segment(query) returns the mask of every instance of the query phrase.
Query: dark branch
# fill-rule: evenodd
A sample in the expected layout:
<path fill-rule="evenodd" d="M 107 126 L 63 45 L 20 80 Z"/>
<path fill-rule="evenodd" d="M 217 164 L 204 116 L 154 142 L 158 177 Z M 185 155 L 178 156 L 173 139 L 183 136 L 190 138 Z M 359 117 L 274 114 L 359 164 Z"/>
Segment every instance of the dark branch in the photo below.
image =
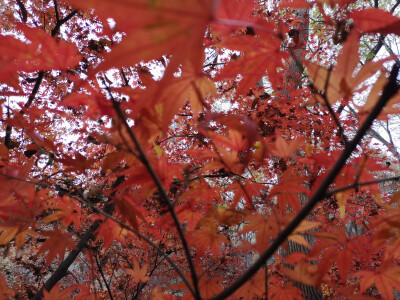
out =
<path fill-rule="evenodd" d="M 67 257 L 60 264 L 56 270 L 44 284 L 31 300 L 40 300 L 43 296 L 43 289 L 49 291 L 64 277 L 68 274 L 68 270 L 77 257 L 86 246 L 88 242 L 96 236 L 95 232 L 100 226 L 103 222 L 100 220 L 96 220 L 81 238 L 77 244 L 75 249 L 71 251 Z M 115 204 L 110 202 L 112 195 L 109 200 L 109 203 L 105 206 L 104 211 L 108 214 L 113 214 Z M 112 189 L 114 189 L 118 186 L 125 180 L 124 176 L 120 176 L 114 183 Z"/>
<path fill-rule="evenodd" d="M 277 250 L 284 242 L 287 238 L 308 215 L 319 201 L 323 199 L 329 186 L 340 172 L 347 160 L 353 152 L 383 108 L 390 98 L 396 94 L 399 89 L 396 81 L 399 69 L 398 65 L 394 65 L 390 75 L 389 80 L 382 93 L 382 94 L 377 103 L 359 130 L 354 138 L 343 151 L 336 163 L 311 198 L 301 210 L 287 226 L 283 229 L 265 252 L 261 254 L 259 258 L 240 278 L 218 295 L 212 298 L 212 300 L 221 300 L 226 298 L 232 294 L 251 278 L 266 262 Z"/>
<path fill-rule="evenodd" d="M 102 278 L 104 283 L 105 283 L 106 287 L 107 290 L 111 300 L 113 300 L 114 299 L 112 294 L 111 291 L 110 287 L 105 277 L 101 264 L 98 259 L 96 254 L 94 252 L 93 255 L 95 259 L 96 264 L 98 268 L 98 270 Z"/>
<path fill-rule="evenodd" d="M 51 34 L 54 38 L 57 35 L 62 25 L 68 21 L 74 16 L 77 14 L 77 10 L 74 10 L 70 13 L 64 18 L 60 20 L 57 20 L 56 25 L 51 32 Z"/>
<path fill-rule="evenodd" d="M 16 0 L 17 4 L 19 7 L 21 14 L 21 18 L 23 23 L 26 23 L 27 22 L 27 18 L 28 16 L 26 8 L 23 2 L 19 0 Z"/>

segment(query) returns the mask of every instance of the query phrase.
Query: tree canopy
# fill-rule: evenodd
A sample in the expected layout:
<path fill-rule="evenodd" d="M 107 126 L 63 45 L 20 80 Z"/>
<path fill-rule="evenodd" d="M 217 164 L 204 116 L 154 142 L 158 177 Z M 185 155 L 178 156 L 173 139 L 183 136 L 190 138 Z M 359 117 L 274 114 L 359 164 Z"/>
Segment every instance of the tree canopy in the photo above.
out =
<path fill-rule="evenodd" d="M 400 110 L 398 39 L 400 35 L 399 1 L 325 0 L 252 1 L 248 0 L 5 0 L 0 3 L 0 187 L 0 299 L 269 299 L 395 299 L 400 291 L 400 211 L 398 129 Z"/>

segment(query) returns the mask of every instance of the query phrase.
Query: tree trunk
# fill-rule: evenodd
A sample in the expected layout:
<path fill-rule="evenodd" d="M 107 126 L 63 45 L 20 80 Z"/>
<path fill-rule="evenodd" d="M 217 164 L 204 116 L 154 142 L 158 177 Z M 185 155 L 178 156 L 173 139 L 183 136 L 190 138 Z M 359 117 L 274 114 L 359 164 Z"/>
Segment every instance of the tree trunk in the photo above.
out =
<path fill-rule="evenodd" d="M 304 57 L 305 48 L 307 44 L 308 37 L 309 15 L 309 11 L 305 9 L 298 9 L 295 13 L 298 18 L 300 18 L 299 26 L 298 26 L 292 30 L 291 34 L 296 45 L 293 51 L 294 55 L 298 58 Z M 287 73 L 287 96 L 290 97 L 290 92 L 291 92 L 302 87 L 302 71 L 299 67 L 294 58 L 290 58 Z M 299 282 L 293 282 L 293 285 L 297 287 L 303 291 L 305 299 L 310 300 L 322 299 L 322 294 L 321 290 L 313 286 L 309 286 Z M 287 255 L 296 252 L 308 253 L 309 249 L 304 246 L 288 240 L 288 251 Z M 304 237 L 311 246 L 314 246 L 314 240 L 312 235 L 308 234 L 304 234 Z M 307 198 L 299 194 L 301 204 L 304 205 L 307 200 Z"/>

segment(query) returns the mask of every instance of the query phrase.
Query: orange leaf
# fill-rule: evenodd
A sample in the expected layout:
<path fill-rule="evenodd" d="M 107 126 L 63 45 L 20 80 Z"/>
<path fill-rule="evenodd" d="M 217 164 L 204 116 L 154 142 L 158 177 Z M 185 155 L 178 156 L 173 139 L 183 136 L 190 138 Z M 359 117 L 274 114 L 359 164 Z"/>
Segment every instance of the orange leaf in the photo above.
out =
<path fill-rule="evenodd" d="M 387 300 L 394 300 L 394 289 L 400 290 L 400 268 L 391 266 L 385 266 L 385 265 L 376 271 L 378 272 L 366 271 L 359 271 L 352 275 L 355 277 L 361 276 L 360 283 L 360 293 L 363 293 L 374 284 L 381 295 L 382 299 Z"/>
<path fill-rule="evenodd" d="M 99 66 L 102 70 L 114 67 L 131 66 L 144 60 L 156 59 L 166 54 L 173 54 L 183 61 L 188 57 L 192 57 L 192 61 L 196 63 L 201 67 L 202 62 L 194 60 L 202 53 L 202 43 L 208 23 L 213 19 L 213 15 L 216 8 L 215 2 L 211 0 L 198 1 L 194 0 L 183 1 L 177 0 L 150 1 L 144 0 L 138 0 L 134 2 L 129 2 L 122 0 L 111 1 L 103 0 L 82 1 L 78 0 L 67 0 L 72 5 L 84 9 L 90 10 L 94 8 L 96 13 L 105 20 L 112 17 L 116 22 L 118 29 L 127 33 L 127 37 L 119 44 L 112 48 L 111 54 L 105 54 L 105 61 Z M 178 64 L 173 63 L 174 72 Z"/>
<path fill-rule="evenodd" d="M 48 252 L 45 266 L 42 268 L 46 268 L 58 255 L 60 261 L 63 259 L 66 252 L 66 248 L 75 249 L 75 245 L 73 242 L 71 233 L 65 232 L 59 229 L 52 231 L 45 231 L 40 234 L 47 237 L 46 241 L 45 241 L 37 253 L 40 254 Z"/>
<path fill-rule="evenodd" d="M 59 289 L 59 285 L 57 284 L 56 286 L 52 288 L 50 292 L 49 292 L 45 289 L 43 289 L 43 300 L 55 300 L 66 299 L 70 299 L 75 288 L 73 287 L 66 288 L 62 290 Z"/>
<path fill-rule="evenodd" d="M 0 299 L 9 299 L 9 297 L 13 297 L 15 294 L 15 293 L 12 289 L 8 288 L 8 287 L 7 283 L 2 274 L 0 274 Z"/>
<path fill-rule="evenodd" d="M 353 30 L 343 45 L 343 48 L 337 60 L 338 62 L 336 67 L 331 71 L 312 62 L 305 62 L 311 79 L 312 79 L 316 88 L 321 91 L 323 91 L 327 85 L 326 98 L 331 105 L 334 104 L 342 98 L 346 101 L 350 100 L 359 85 L 367 79 L 383 68 L 383 63 L 394 58 L 390 57 L 379 61 L 369 61 L 365 64 L 354 75 L 354 71 L 359 61 L 359 56 L 358 52 L 359 46 L 359 34 Z M 317 101 L 324 101 L 318 96 L 317 96 Z M 328 80 L 328 85 L 325 84 Z"/>
<path fill-rule="evenodd" d="M 261 253 L 267 249 L 270 244 L 271 238 L 275 238 L 279 231 L 278 224 L 274 215 L 270 215 L 267 219 L 265 216 L 255 213 L 250 215 L 245 218 L 249 223 L 243 228 L 242 233 L 256 232 L 256 243 L 254 247 L 255 250 Z"/>
<path fill-rule="evenodd" d="M 134 269 L 125 269 L 126 273 L 129 275 L 133 277 L 133 278 L 131 281 L 135 283 L 146 282 L 151 278 L 147 276 L 148 265 L 144 264 L 141 268 L 138 261 L 136 260 L 135 259 L 133 263 Z"/>
<path fill-rule="evenodd" d="M 296 151 L 305 143 L 305 138 L 301 137 L 295 138 L 289 141 L 287 141 L 280 135 L 276 136 L 276 140 L 273 144 L 271 151 L 270 149 L 271 154 L 272 154 L 281 158 L 291 158 L 295 152 Z"/>

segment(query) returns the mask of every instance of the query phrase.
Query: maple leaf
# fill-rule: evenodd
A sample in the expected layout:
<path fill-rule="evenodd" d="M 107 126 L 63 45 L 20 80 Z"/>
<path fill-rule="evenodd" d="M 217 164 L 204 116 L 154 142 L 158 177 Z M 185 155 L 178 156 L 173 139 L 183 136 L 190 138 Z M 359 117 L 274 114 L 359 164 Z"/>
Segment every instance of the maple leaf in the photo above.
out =
<path fill-rule="evenodd" d="M 280 5 L 280 8 L 284 8 L 299 9 L 306 9 L 311 7 L 311 4 L 304 0 L 285 0 L 287 1 L 283 1 Z"/>
<path fill-rule="evenodd" d="M 53 231 L 44 231 L 40 234 L 48 238 L 46 240 L 43 244 L 38 251 L 37 255 L 47 252 L 46 263 L 43 268 L 45 268 L 58 256 L 60 261 L 63 259 L 66 252 L 66 248 L 75 249 L 75 245 L 72 238 L 72 234 L 57 228 Z"/>
<path fill-rule="evenodd" d="M 211 251 L 216 259 L 218 257 L 220 252 L 220 248 L 223 243 L 228 244 L 229 240 L 225 236 L 218 233 L 218 227 L 216 222 L 214 218 L 204 218 L 199 221 L 200 229 L 193 231 L 189 241 L 192 245 L 196 245 L 196 256 L 198 259 L 210 248 Z"/>
<path fill-rule="evenodd" d="M 156 287 L 152 290 L 151 295 L 151 299 L 158 300 L 175 300 L 175 296 L 173 295 L 168 295 L 162 292 L 159 287 Z"/>
<path fill-rule="evenodd" d="M 221 283 L 221 279 L 219 278 L 211 277 L 213 278 L 206 278 L 202 277 L 200 280 L 199 284 L 199 288 L 201 292 L 202 297 L 206 298 L 207 299 L 211 298 L 219 293 L 222 289 Z"/>
<path fill-rule="evenodd" d="M 148 265 L 142 265 L 142 268 L 140 265 L 138 261 L 134 259 L 133 264 L 134 268 L 132 269 L 125 269 L 126 273 L 134 278 L 131 281 L 134 283 L 146 282 L 151 278 L 147 276 Z"/>
<path fill-rule="evenodd" d="M 261 185 L 256 183 L 254 183 L 249 180 L 244 184 L 240 183 L 235 183 L 230 186 L 227 190 L 227 191 L 234 192 L 234 195 L 232 200 L 232 204 L 230 206 L 235 209 L 243 198 L 246 203 L 246 205 L 248 209 L 253 209 L 253 205 L 251 201 L 252 201 L 253 196 L 260 196 Z"/>
<path fill-rule="evenodd" d="M 381 9 L 375 8 L 369 8 L 351 13 L 348 17 L 354 20 L 354 24 L 355 28 L 362 31 L 366 33 L 369 32 L 374 33 L 379 32 L 383 34 L 393 33 L 398 34 L 400 33 L 399 27 L 400 25 L 400 18 L 396 17 L 390 12 L 385 11 Z"/>
<path fill-rule="evenodd" d="M 6 281 L 3 276 L 4 275 L 0 274 L 0 300 L 5 300 L 10 298 L 8 297 L 14 297 L 15 293 L 15 291 L 14 290 L 9 288 Z"/>
<path fill-rule="evenodd" d="M 373 108 L 377 102 L 385 85 L 387 84 L 387 79 L 384 73 L 382 73 L 377 80 L 373 86 L 363 106 L 358 106 L 359 111 L 358 113 L 364 117 L 360 120 L 363 121 L 366 116 Z M 385 106 L 378 118 L 378 119 L 383 120 L 387 120 L 389 114 L 397 114 L 400 110 L 399 104 L 400 102 L 400 93 L 398 93 L 392 97 Z"/>
<path fill-rule="evenodd" d="M 97 232 L 98 233 L 95 241 L 103 240 L 104 245 L 103 246 L 105 250 L 106 251 L 114 241 L 118 241 L 123 243 L 124 245 L 125 241 L 125 236 L 129 235 L 129 231 L 128 233 L 126 229 L 120 227 L 120 225 L 109 219 L 107 219 L 100 227 Z"/>
<path fill-rule="evenodd" d="M 256 297 L 263 297 L 265 294 L 265 274 L 264 270 L 260 270 L 262 271 L 257 272 L 246 284 L 242 285 L 240 289 L 234 294 L 241 297 L 246 300 L 251 300 L 255 298 Z"/>
<path fill-rule="evenodd" d="M 305 259 L 303 259 L 295 264 L 294 269 L 294 270 L 287 268 L 285 268 L 283 273 L 291 278 L 296 281 L 311 286 L 316 286 L 320 284 L 321 280 L 324 275 L 323 273 L 319 272 L 318 267 L 318 265 L 308 263 Z"/>
<path fill-rule="evenodd" d="M 246 35 L 234 37 L 224 40 L 221 46 L 234 50 L 242 51 L 244 53 L 237 59 L 233 59 L 224 66 L 215 79 L 222 79 L 232 77 L 236 78 L 237 74 L 241 74 L 243 78 L 238 85 L 237 94 L 246 94 L 253 85 L 265 75 L 265 70 L 267 70 L 269 80 L 274 89 L 278 89 L 279 77 L 278 68 L 283 68 L 283 60 L 286 56 L 280 50 L 281 42 L 278 38 L 274 37 L 272 28 L 270 24 L 263 22 L 256 27 L 263 26 L 266 33 L 262 31 L 257 31 L 258 37 Z"/>
<path fill-rule="evenodd" d="M 279 226 L 277 221 L 273 214 L 267 217 L 256 213 L 249 215 L 244 219 L 249 223 L 240 231 L 244 234 L 245 233 L 252 232 L 256 232 L 256 243 L 254 247 L 255 250 L 261 253 L 267 249 L 270 244 L 272 238 L 276 237 L 279 231 Z"/>
<path fill-rule="evenodd" d="M 359 46 L 359 37 L 357 32 L 352 31 L 343 46 L 343 48 L 337 60 L 337 64 L 331 71 L 318 65 L 317 63 L 309 62 L 305 62 L 310 77 L 313 81 L 315 88 L 323 92 L 326 86 L 326 96 L 328 101 L 331 105 L 343 98 L 346 104 L 357 90 L 358 86 L 370 77 L 383 68 L 383 62 L 393 59 L 391 57 L 376 61 L 369 61 L 362 66 L 358 72 L 354 72 L 359 62 L 359 56 L 358 52 Z M 317 93 L 316 97 L 317 101 L 324 102 Z"/>
<path fill-rule="evenodd" d="M 137 219 L 141 219 L 143 222 L 147 222 L 144 216 L 145 213 L 145 209 L 136 203 L 130 197 L 124 196 L 123 199 L 118 199 L 116 203 L 116 207 L 118 211 L 122 216 L 123 220 L 127 220 L 134 229 L 138 229 L 139 224 Z"/>
<path fill-rule="evenodd" d="M 319 264 L 319 272 L 323 274 L 329 271 L 332 264 L 336 264 L 340 277 L 340 281 L 344 283 L 346 282 L 349 273 L 353 268 L 355 258 L 360 256 L 366 258 L 370 256 L 368 249 L 370 241 L 367 237 L 359 236 L 349 237 L 344 228 L 339 227 L 335 227 L 332 232 L 314 232 L 313 235 L 323 239 L 323 243 L 319 244 L 321 248 L 317 247 L 312 250 L 310 256 L 315 257 L 319 255 L 318 253 L 323 252 L 323 258 Z"/>
<path fill-rule="evenodd" d="M 196 117 L 204 105 L 207 98 L 217 96 L 215 84 L 207 75 L 196 70 L 194 64 L 186 63 L 181 68 L 181 75 L 177 77 L 172 74 L 166 74 L 162 80 L 158 82 L 153 82 L 143 91 L 134 91 L 130 93 L 135 98 L 135 102 L 130 107 L 140 117 L 144 110 L 156 110 L 157 114 L 152 122 L 157 124 L 163 132 L 167 132 L 171 119 L 177 114 L 179 110 L 186 102 L 189 99 L 194 116 Z"/>
<path fill-rule="evenodd" d="M 33 58 L 28 61 L 30 70 L 25 71 L 31 71 L 39 69 L 53 69 L 64 70 L 76 67 L 81 60 L 81 56 L 78 51 L 77 47 L 73 44 L 53 37 L 40 28 L 30 28 L 20 24 L 17 29 L 22 30 L 26 38 L 31 42 L 25 51 L 29 51 L 28 57 L 33 54 Z"/>
<path fill-rule="evenodd" d="M 19 226 L 0 226 L 0 245 L 5 245 L 7 244 L 15 238 L 15 246 L 19 249 L 25 244 L 26 240 L 26 235 L 29 235 L 35 237 L 37 234 L 33 230 L 29 228 L 23 229 Z"/>
<path fill-rule="evenodd" d="M 359 271 L 353 274 L 353 277 L 361 277 L 360 282 L 360 293 L 363 293 L 374 284 L 381 296 L 385 300 L 394 300 L 394 289 L 400 290 L 400 268 L 394 266 L 387 263 L 374 272 L 372 271 Z"/>
<path fill-rule="evenodd" d="M 89 117 L 94 118 L 99 117 L 103 115 L 114 116 L 115 112 L 112 108 L 112 104 L 111 101 L 106 100 L 104 96 L 96 93 L 89 94 L 77 93 L 73 93 L 64 98 L 60 105 L 65 106 L 69 108 L 81 108 L 86 107 L 85 114 Z"/>
<path fill-rule="evenodd" d="M 79 173 L 83 173 L 90 169 L 92 165 L 96 162 L 96 159 L 89 159 L 78 152 L 76 152 L 74 158 L 70 157 L 60 159 L 56 160 L 60 162 L 67 166 L 66 171 L 71 171 Z"/>
<path fill-rule="evenodd" d="M 289 281 L 282 285 L 279 279 L 275 276 L 271 276 L 271 278 L 268 278 L 268 295 L 272 295 L 272 299 L 276 299 L 278 300 L 282 299 L 287 300 L 299 300 L 304 299 L 303 297 L 303 293 L 300 289 L 296 287 Z"/>
<path fill-rule="evenodd" d="M 281 179 L 279 183 L 273 187 L 270 191 L 270 197 L 276 196 L 278 201 L 278 206 L 283 212 L 286 208 L 288 204 L 289 205 L 296 210 L 300 209 L 301 205 L 300 204 L 299 194 L 305 193 L 305 195 L 308 191 L 304 184 L 304 178 L 293 173 L 291 169 L 287 169 L 281 176 Z"/>
<path fill-rule="evenodd" d="M 57 220 L 61 219 L 67 229 L 73 223 L 77 229 L 80 230 L 81 221 L 82 215 L 77 205 L 77 201 L 65 195 L 61 198 L 56 198 L 47 205 L 47 208 L 55 211 L 43 218 L 42 223 L 50 223 Z"/>
<path fill-rule="evenodd" d="M 0 174 L 0 181 L 3 187 L 0 191 L 1 198 L 0 199 L 0 206 L 2 206 L 2 201 L 4 204 L 10 201 L 9 196 L 13 195 L 23 199 L 27 202 L 33 201 L 35 193 L 35 189 L 33 184 L 29 181 L 29 175 L 31 171 L 34 164 L 34 160 L 30 160 L 21 166 L 15 166 L 2 168 Z"/>
<path fill-rule="evenodd" d="M 287 141 L 280 135 L 278 135 L 270 150 L 271 154 L 272 154 L 281 158 L 285 158 L 287 159 L 292 157 L 296 150 L 297 151 L 305 142 L 305 138 L 301 137 L 295 138 L 289 141 Z"/>
<path fill-rule="evenodd" d="M 193 204 L 188 202 L 186 206 L 180 206 L 177 210 L 178 217 L 181 223 L 185 223 L 187 226 L 188 230 L 193 230 L 199 221 L 203 218 L 202 214 L 192 210 L 193 206 Z"/>
<path fill-rule="evenodd" d="M 79 294 L 75 295 L 74 294 L 74 299 L 81 300 L 96 300 L 96 294 L 91 291 L 90 284 L 77 284 L 73 286 L 70 288 L 75 290 L 73 291 L 79 290 Z"/>
<path fill-rule="evenodd" d="M 82 58 L 79 54 L 75 45 L 58 39 L 58 41 L 43 30 L 38 28 L 30 28 L 20 24 L 18 27 L 24 34 L 26 38 L 30 43 L 23 42 L 13 37 L 0 35 L 0 63 L 2 66 L 2 73 L 0 77 L 6 79 L 6 75 L 18 71 L 25 71 L 32 72 L 38 69 L 45 70 L 58 69 L 63 70 L 75 67 Z"/>
<path fill-rule="evenodd" d="M 71 287 L 65 288 L 62 290 L 59 289 L 59 285 L 58 284 L 49 292 L 45 289 L 43 289 L 43 300 L 55 300 L 66 299 L 70 299 L 75 288 L 76 287 Z"/>
<path fill-rule="evenodd" d="M 67 0 L 72 5 L 84 9 L 96 8 L 96 13 L 105 20 L 111 17 L 116 21 L 118 27 L 128 35 L 120 44 L 113 47 L 110 54 L 105 55 L 105 61 L 100 66 L 102 70 L 113 67 L 131 66 L 142 61 L 158 58 L 166 54 L 173 54 L 182 62 L 188 57 L 192 57 L 193 62 L 201 53 L 203 37 L 208 23 L 212 20 L 216 6 L 213 0 L 195 1 L 166 0 L 160 1 L 139 0 L 132 2 L 128 2 L 121 0 L 110 2 L 106 0 L 87 1 Z M 171 65 L 178 66 L 173 61 Z M 180 47 L 183 43 L 187 47 Z"/>

